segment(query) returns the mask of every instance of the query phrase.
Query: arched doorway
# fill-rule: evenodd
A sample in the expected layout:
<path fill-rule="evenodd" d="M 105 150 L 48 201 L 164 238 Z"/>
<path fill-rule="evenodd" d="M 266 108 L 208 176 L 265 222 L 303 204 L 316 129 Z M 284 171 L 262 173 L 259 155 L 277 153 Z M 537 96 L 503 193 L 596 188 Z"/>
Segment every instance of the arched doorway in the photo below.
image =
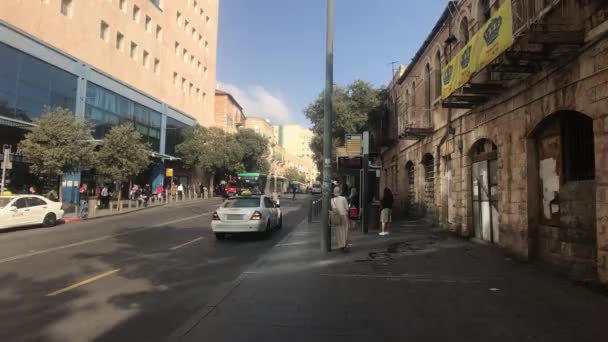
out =
<path fill-rule="evenodd" d="M 535 243 L 533 253 L 542 259 L 565 269 L 569 273 L 588 274 L 597 272 L 595 265 L 597 250 L 596 240 L 595 163 L 593 119 L 577 111 L 561 111 L 546 118 L 535 128 L 531 136 L 534 146 L 535 161 L 533 179 L 529 179 L 531 196 L 531 204 L 530 215 L 535 215 L 531 221 L 539 224 L 531 230 L 532 238 Z"/>
<path fill-rule="evenodd" d="M 414 215 L 414 210 L 413 210 L 415 202 L 415 170 L 413 161 L 408 161 L 405 166 L 407 186 L 406 193 L 406 210 L 409 215 Z"/>
<path fill-rule="evenodd" d="M 497 147 L 493 142 L 487 139 L 482 139 L 475 143 L 471 150 L 472 168 L 471 173 L 472 177 L 471 179 L 473 215 L 473 220 L 475 232 L 475 237 L 496 244 L 499 240 L 498 208 L 497 169 Z"/>

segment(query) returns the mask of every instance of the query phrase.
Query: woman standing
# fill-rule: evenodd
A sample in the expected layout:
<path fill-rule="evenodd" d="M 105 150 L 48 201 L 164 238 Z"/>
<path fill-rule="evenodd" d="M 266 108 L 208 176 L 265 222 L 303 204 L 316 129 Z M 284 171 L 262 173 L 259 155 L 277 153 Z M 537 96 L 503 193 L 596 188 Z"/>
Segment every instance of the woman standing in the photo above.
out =
<path fill-rule="evenodd" d="M 347 237 L 349 221 L 348 216 L 348 203 L 346 198 L 342 196 L 340 187 L 335 187 L 333 193 L 334 196 L 331 201 L 331 206 L 332 212 L 332 216 L 340 217 L 339 222 L 335 224 L 332 222 L 335 228 L 336 232 L 336 238 L 338 246 L 343 252 L 348 252 L 348 235 Z"/>
<path fill-rule="evenodd" d="M 379 233 L 380 236 L 389 235 L 389 231 L 392 220 L 393 194 L 389 188 L 385 188 L 383 198 L 381 201 L 382 210 L 381 211 L 381 220 L 382 232 Z"/>
<path fill-rule="evenodd" d="M 350 226 L 356 228 L 357 222 L 359 218 L 359 195 L 356 188 L 352 187 L 350 191 L 350 194 L 348 198 Z"/>

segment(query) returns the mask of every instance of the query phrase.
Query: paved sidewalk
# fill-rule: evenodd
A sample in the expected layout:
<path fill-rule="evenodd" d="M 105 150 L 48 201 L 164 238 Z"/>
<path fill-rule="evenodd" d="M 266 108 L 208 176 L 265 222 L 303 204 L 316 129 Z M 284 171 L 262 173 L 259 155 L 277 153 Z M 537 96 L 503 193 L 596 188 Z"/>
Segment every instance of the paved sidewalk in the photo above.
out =
<path fill-rule="evenodd" d="M 544 271 L 533 265 L 516 262 L 501 255 L 496 248 L 460 240 L 440 231 L 433 231 L 417 221 L 396 222 L 393 233 L 389 236 L 352 234 L 352 253 L 333 252 L 325 256 L 319 255 L 319 225 L 303 223 L 265 255 L 236 281 L 218 291 L 215 301 L 199 311 L 174 334 L 174 340 L 191 341 L 466 341 L 599 341 L 606 333 L 606 319 L 608 315 L 608 298 L 606 294 L 578 286 Z"/>
<path fill-rule="evenodd" d="M 203 199 L 199 198 L 193 199 L 188 199 L 166 203 L 154 202 L 145 207 L 138 205 L 136 201 L 131 201 L 131 207 L 129 208 L 129 200 L 123 200 L 123 208 L 119 211 L 117 208 L 117 203 L 115 200 L 112 204 L 114 209 L 95 209 L 95 215 L 88 218 L 93 219 L 112 216 L 120 215 L 163 206 L 174 206 L 178 205 L 191 204 L 195 202 L 208 201 L 212 201 L 214 200 L 220 202 L 224 200 L 222 197 L 212 197 Z M 70 208 L 70 212 L 65 212 L 64 219 L 65 223 L 69 223 L 83 221 L 78 215 L 77 206 Z"/>

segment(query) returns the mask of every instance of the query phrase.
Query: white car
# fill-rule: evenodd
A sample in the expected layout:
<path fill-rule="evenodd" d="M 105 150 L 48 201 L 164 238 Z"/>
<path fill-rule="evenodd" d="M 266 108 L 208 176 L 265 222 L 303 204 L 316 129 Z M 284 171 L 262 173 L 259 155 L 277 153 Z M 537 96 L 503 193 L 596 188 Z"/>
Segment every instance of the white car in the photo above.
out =
<path fill-rule="evenodd" d="M 213 213 L 211 227 L 217 239 L 221 240 L 225 238 L 226 234 L 236 233 L 257 232 L 270 232 L 273 228 L 282 228 L 282 215 L 279 207 L 268 196 L 237 196 L 228 199 Z"/>
<path fill-rule="evenodd" d="M 0 196 L 0 229 L 3 229 L 16 227 L 34 225 L 42 225 L 48 227 L 55 226 L 58 220 L 63 218 L 64 212 L 61 207 L 63 205 L 59 202 L 55 202 L 41 196 L 33 195 L 12 195 L 8 196 Z"/>
<path fill-rule="evenodd" d="M 314 183 L 312 186 L 311 190 L 311 194 L 321 194 L 322 192 L 322 188 L 321 183 Z"/>

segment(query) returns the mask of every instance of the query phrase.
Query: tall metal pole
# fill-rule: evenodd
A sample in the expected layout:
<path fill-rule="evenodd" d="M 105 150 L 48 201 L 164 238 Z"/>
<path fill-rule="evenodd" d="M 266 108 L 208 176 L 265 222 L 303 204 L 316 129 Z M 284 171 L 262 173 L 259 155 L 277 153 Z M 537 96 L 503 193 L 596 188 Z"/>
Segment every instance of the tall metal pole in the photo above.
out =
<path fill-rule="evenodd" d="M 332 174 L 332 160 L 331 156 L 332 142 L 332 116 L 333 68 L 333 32 L 334 0 L 327 0 L 327 26 L 326 49 L 326 80 L 325 89 L 324 112 L 323 152 L 323 186 L 322 209 L 322 215 L 321 220 L 322 230 L 320 246 L 322 253 L 331 251 L 331 239 L 329 221 L 329 215 L 332 186 L 331 180 Z"/>

